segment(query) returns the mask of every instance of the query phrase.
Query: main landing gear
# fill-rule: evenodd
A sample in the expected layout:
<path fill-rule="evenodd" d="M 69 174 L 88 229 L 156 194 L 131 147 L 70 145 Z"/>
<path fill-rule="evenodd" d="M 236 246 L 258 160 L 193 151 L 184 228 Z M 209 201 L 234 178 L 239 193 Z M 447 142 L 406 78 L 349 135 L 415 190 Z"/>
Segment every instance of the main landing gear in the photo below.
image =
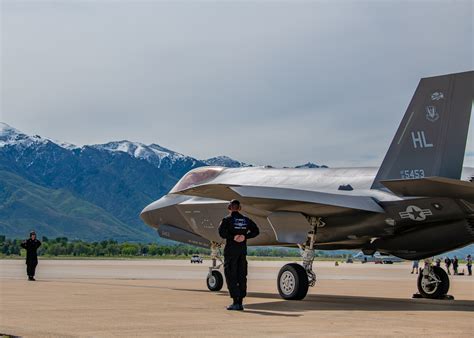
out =
<path fill-rule="evenodd" d="M 308 292 L 308 288 L 314 286 L 316 281 L 316 275 L 312 267 L 314 259 L 314 246 L 316 239 L 316 227 L 325 225 L 320 218 L 315 218 L 315 222 L 312 222 L 313 229 L 308 234 L 307 240 L 303 245 L 299 245 L 303 260 L 302 265 L 295 263 L 286 264 L 280 270 L 277 281 L 278 290 L 281 297 L 288 300 L 300 300 L 304 299 Z"/>
<path fill-rule="evenodd" d="M 433 266 L 432 267 L 431 262 L 427 262 L 424 267 L 421 271 L 418 277 L 417 283 L 419 294 L 415 295 L 418 299 L 420 297 L 425 298 L 436 299 L 440 299 L 453 298 L 447 295 L 450 285 L 449 278 L 447 274 L 441 267 Z"/>
<path fill-rule="evenodd" d="M 215 242 L 211 242 L 211 255 L 212 265 L 209 269 L 209 272 L 206 280 L 208 289 L 211 291 L 220 291 L 223 286 L 223 280 L 224 282 L 223 276 L 219 269 L 223 264 L 223 262 L 220 253 L 220 249 L 221 245 Z M 219 261 L 219 264 L 216 262 Z"/>

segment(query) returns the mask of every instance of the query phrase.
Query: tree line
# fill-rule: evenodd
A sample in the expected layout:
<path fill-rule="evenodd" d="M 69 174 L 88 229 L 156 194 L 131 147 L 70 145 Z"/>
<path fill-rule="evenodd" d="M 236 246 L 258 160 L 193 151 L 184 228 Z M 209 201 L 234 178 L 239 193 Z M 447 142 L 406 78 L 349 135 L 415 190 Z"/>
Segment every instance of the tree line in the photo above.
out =
<path fill-rule="evenodd" d="M 80 240 L 70 240 L 66 237 L 59 237 L 52 239 L 43 236 L 41 240 L 42 244 L 38 251 L 38 256 L 59 256 L 82 257 L 138 257 L 149 256 L 153 257 L 168 256 L 190 256 L 194 254 L 205 255 L 210 255 L 209 249 L 183 244 L 172 245 L 168 244 L 123 242 L 119 242 L 112 240 L 107 240 L 92 242 L 88 242 Z M 259 247 L 257 248 L 249 248 L 248 253 L 249 256 L 271 257 L 300 257 L 298 249 L 275 247 L 269 247 L 263 248 Z M 23 239 L 10 239 L 3 235 L 0 235 L 0 254 L 3 256 L 21 256 L 24 251 L 20 245 Z"/>

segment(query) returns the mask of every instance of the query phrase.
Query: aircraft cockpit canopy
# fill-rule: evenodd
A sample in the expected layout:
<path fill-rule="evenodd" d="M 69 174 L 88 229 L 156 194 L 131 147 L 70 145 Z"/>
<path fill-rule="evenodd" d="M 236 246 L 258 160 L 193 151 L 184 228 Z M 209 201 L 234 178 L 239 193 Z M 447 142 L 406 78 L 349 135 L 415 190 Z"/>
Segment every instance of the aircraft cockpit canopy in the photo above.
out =
<path fill-rule="evenodd" d="M 202 167 L 193 170 L 184 175 L 172 189 L 169 193 L 174 193 L 185 190 L 204 183 L 211 180 L 219 175 L 224 169 L 223 167 Z"/>

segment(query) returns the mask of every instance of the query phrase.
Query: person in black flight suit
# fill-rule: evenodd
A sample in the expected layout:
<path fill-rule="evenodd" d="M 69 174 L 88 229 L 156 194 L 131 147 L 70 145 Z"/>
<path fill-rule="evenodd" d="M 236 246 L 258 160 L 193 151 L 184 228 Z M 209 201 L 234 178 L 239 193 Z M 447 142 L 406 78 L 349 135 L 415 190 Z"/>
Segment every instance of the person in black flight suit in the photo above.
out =
<path fill-rule="evenodd" d="M 253 238 L 259 235 L 259 230 L 256 224 L 249 218 L 240 214 L 241 206 L 239 200 L 233 200 L 227 205 L 230 215 L 224 218 L 220 224 L 219 229 L 219 233 L 222 238 L 226 239 L 226 244 L 224 250 L 224 271 L 227 284 L 231 298 L 233 298 L 233 304 L 227 307 L 228 310 L 243 310 L 243 299 L 246 295 L 247 285 L 247 262 L 246 258 L 247 252 L 247 239 Z"/>
<path fill-rule="evenodd" d="M 31 230 L 29 239 L 22 242 L 21 245 L 22 248 L 26 249 L 26 260 L 28 280 L 31 281 L 35 281 L 35 273 L 36 267 L 38 263 L 37 253 L 37 249 L 41 246 L 41 242 L 36 238 L 36 233 Z"/>

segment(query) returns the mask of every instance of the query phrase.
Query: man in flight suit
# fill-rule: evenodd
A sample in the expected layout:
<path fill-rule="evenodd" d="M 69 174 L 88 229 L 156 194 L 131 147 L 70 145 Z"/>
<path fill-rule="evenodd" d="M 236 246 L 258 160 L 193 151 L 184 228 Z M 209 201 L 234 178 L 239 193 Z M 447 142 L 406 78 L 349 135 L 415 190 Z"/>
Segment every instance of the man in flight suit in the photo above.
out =
<path fill-rule="evenodd" d="M 26 249 L 26 260 L 28 280 L 31 281 L 35 281 L 35 270 L 38 263 L 37 253 L 37 249 L 41 246 L 41 242 L 36 238 L 36 233 L 31 230 L 29 239 L 22 242 L 21 245 L 22 248 Z"/>
<path fill-rule="evenodd" d="M 258 236 L 259 230 L 256 224 L 250 219 L 240 214 L 241 207 L 239 200 L 232 200 L 228 205 L 229 215 L 223 219 L 219 227 L 219 235 L 226 240 L 224 251 L 224 271 L 227 284 L 231 298 L 233 298 L 233 304 L 227 307 L 228 310 L 243 310 L 243 299 L 246 295 L 247 283 L 247 262 L 246 258 L 247 252 L 246 240 Z"/>

